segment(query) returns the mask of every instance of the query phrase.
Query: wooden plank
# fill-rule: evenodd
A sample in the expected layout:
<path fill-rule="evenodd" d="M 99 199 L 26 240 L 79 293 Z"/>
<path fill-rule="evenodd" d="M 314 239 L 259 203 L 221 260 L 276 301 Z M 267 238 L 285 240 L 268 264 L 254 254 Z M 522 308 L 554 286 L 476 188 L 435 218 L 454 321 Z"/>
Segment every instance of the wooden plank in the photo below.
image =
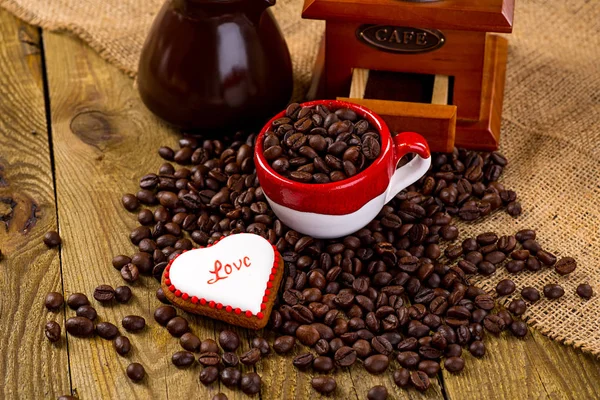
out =
<path fill-rule="evenodd" d="M 57 229 L 56 210 L 45 111 L 39 31 L 17 19 L 0 8 L 0 250 L 5 257 L 0 262 L 0 353 L 0 399 L 32 399 L 55 398 L 70 391 L 65 337 L 55 344 L 51 344 L 44 336 L 44 326 L 48 320 L 55 320 L 64 328 L 64 312 L 48 313 L 43 305 L 46 293 L 52 291 L 62 292 L 59 255 L 57 249 L 48 250 L 41 240 L 46 231 Z"/>
<path fill-rule="evenodd" d="M 584 399 L 596 398 L 600 392 L 600 363 L 592 357 L 570 347 L 564 346 L 530 330 L 530 334 L 524 340 L 518 339 L 507 333 L 503 333 L 500 337 L 486 336 L 486 355 L 481 359 L 474 359 L 466 350 L 462 352 L 467 363 L 461 375 L 454 375 L 443 370 L 444 386 L 448 398 L 464 400 L 495 399 L 555 399 L 559 398 Z"/>
<path fill-rule="evenodd" d="M 433 87 L 432 99 L 431 102 L 432 104 L 447 105 L 449 96 L 449 77 L 445 75 L 435 75 Z"/>
<path fill-rule="evenodd" d="M 120 200 L 123 193 L 137 191 L 139 177 L 150 171 L 156 171 L 162 162 L 155 151 L 161 145 L 175 145 L 178 135 L 165 127 L 144 108 L 133 86 L 133 81 L 103 60 L 81 41 L 67 35 L 47 33 L 45 41 L 56 171 L 58 210 L 65 245 L 62 251 L 65 292 L 81 292 L 91 295 L 96 286 L 104 283 L 116 286 L 124 284 L 119 274 L 110 264 L 115 254 L 132 254 L 135 248 L 128 241 L 128 232 L 137 225 L 136 216 L 123 210 Z M 181 371 L 171 364 L 170 355 L 181 349 L 178 343 L 168 332 L 153 321 L 153 311 L 159 304 L 154 295 L 159 283 L 148 277 L 133 285 L 134 299 L 130 304 L 104 307 L 93 301 L 101 321 L 110 321 L 120 327 L 122 318 L 130 314 L 142 315 L 149 322 L 147 328 L 140 334 L 126 334 L 132 342 L 133 352 L 127 357 L 117 356 L 111 342 L 97 338 L 89 339 L 69 338 L 70 362 L 74 390 L 82 399 L 102 399 L 125 398 L 132 399 L 191 398 L 208 398 L 215 391 L 205 389 L 198 381 L 199 366 Z M 134 384 L 126 377 L 125 370 L 129 362 L 139 362 L 145 367 L 148 376 L 141 384 Z M 194 332 L 201 337 L 213 336 L 212 322 L 199 318 L 189 318 Z"/>
<path fill-rule="evenodd" d="M 369 78 L 369 69 L 359 68 L 354 68 L 352 73 L 352 77 L 349 97 L 352 98 L 363 99 Z"/>

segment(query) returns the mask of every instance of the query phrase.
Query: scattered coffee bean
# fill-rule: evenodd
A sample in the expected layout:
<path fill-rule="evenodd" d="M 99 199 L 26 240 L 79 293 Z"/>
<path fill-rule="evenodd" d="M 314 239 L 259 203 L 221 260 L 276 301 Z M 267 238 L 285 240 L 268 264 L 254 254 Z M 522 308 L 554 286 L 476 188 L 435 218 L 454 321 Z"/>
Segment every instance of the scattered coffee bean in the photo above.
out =
<path fill-rule="evenodd" d="M 201 383 L 205 385 L 209 385 L 216 381 L 218 379 L 219 375 L 219 371 L 217 367 L 213 366 L 207 366 L 201 371 L 199 379 Z"/>
<path fill-rule="evenodd" d="M 543 291 L 545 297 L 549 299 L 557 299 L 563 296 L 564 294 L 564 290 L 560 285 L 556 284 L 548 284 L 544 286 Z"/>
<path fill-rule="evenodd" d="M 289 352 L 294 348 L 295 344 L 295 338 L 291 336 L 281 336 L 274 340 L 273 349 L 279 354 L 284 354 Z"/>
<path fill-rule="evenodd" d="M 134 382 L 138 382 L 144 379 L 145 375 L 145 370 L 143 366 L 141 364 L 137 363 L 133 363 L 129 364 L 126 370 L 127 376 Z"/>
<path fill-rule="evenodd" d="M 45 335 L 50 342 L 56 342 L 61 339 L 60 338 L 61 334 L 61 330 L 60 326 L 57 322 L 53 321 L 50 321 L 46 323 L 45 328 Z"/>
<path fill-rule="evenodd" d="M 401 388 L 406 388 L 409 386 L 410 382 L 410 372 L 408 369 L 402 368 L 397 369 L 399 370 L 394 371 L 393 375 L 393 379 L 397 386 Z"/>
<path fill-rule="evenodd" d="M 192 352 L 196 352 L 200 351 L 201 343 L 200 339 L 197 336 L 190 332 L 185 332 L 180 338 L 180 343 L 181 347 L 188 351 Z"/>
<path fill-rule="evenodd" d="M 44 243 L 47 247 L 52 248 L 59 246 L 62 242 L 62 241 L 57 231 L 49 231 L 44 235 L 43 240 Z"/>
<path fill-rule="evenodd" d="M 177 316 L 167 321 L 166 327 L 168 331 L 172 336 L 176 337 L 180 337 L 189 330 L 189 325 L 187 320 L 179 316 Z"/>
<path fill-rule="evenodd" d="M 259 349 L 260 352 L 262 356 L 266 356 L 270 354 L 271 350 L 270 346 L 267 340 L 261 337 L 256 337 L 252 339 L 251 343 L 252 347 Z"/>
<path fill-rule="evenodd" d="M 80 400 L 77 397 L 69 395 L 62 395 L 58 397 L 57 400 Z"/>
<path fill-rule="evenodd" d="M 459 357 L 450 357 L 444 360 L 444 368 L 448 371 L 452 373 L 458 373 L 462 371 L 464 367 L 465 363 L 463 358 Z"/>
<path fill-rule="evenodd" d="M 123 328 L 130 332 L 138 332 L 145 328 L 145 324 L 146 326 L 145 320 L 143 317 L 134 315 L 128 315 L 123 318 L 122 323 Z"/>
<path fill-rule="evenodd" d="M 64 298 L 62 294 L 57 292 L 51 292 L 46 295 L 45 300 L 45 307 L 50 311 L 55 311 L 59 310 L 62 306 L 64 302 Z"/>
<path fill-rule="evenodd" d="M 577 295 L 584 299 L 589 300 L 593 295 L 593 289 L 589 284 L 585 283 L 578 285 L 578 286 L 576 290 Z"/>
<path fill-rule="evenodd" d="M 433 377 L 437 375 L 440 369 L 440 366 L 438 362 L 430 360 L 424 360 L 420 362 L 419 361 L 418 367 L 417 365 L 418 370 L 425 372 L 429 377 Z"/>
<path fill-rule="evenodd" d="M 95 320 L 97 316 L 97 312 L 94 307 L 93 307 L 89 305 L 83 305 L 76 310 L 76 315 L 78 316 L 87 318 L 91 320 Z"/>
<path fill-rule="evenodd" d="M 66 331 L 70 334 L 74 336 L 81 337 L 87 337 L 91 336 L 94 332 L 94 327 L 93 323 L 90 319 L 83 317 L 76 316 L 78 317 L 72 317 L 67 319 L 66 324 Z"/>
<path fill-rule="evenodd" d="M 555 265 L 554 266 L 557 273 L 562 276 L 572 273 L 576 268 L 577 266 L 576 260 L 571 257 L 564 257 L 557 261 Z"/>
<path fill-rule="evenodd" d="M 386 355 L 376 354 L 378 355 L 373 355 L 364 360 L 364 366 L 367 371 L 372 374 L 379 374 L 384 372 L 388 368 L 389 364 L 389 359 Z"/>
<path fill-rule="evenodd" d="M 221 360 L 221 357 L 215 352 L 204 352 L 199 355 L 198 360 L 199 363 L 205 366 L 215 366 L 219 364 Z"/>
<path fill-rule="evenodd" d="M 512 280 L 508 279 L 504 279 L 499 282 L 496 287 L 496 292 L 497 292 L 499 296 L 505 296 L 510 294 L 514 292 L 516 288 L 515 284 Z"/>
<path fill-rule="evenodd" d="M 388 392 L 386 387 L 381 385 L 378 385 L 373 387 L 368 391 L 367 395 L 367 399 L 370 400 L 386 400 L 388 396 Z"/>
<path fill-rule="evenodd" d="M 100 285 L 94 290 L 93 297 L 98 301 L 102 303 L 106 303 L 112 301 L 115 297 L 115 290 L 109 285 Z"/>
<path fill-rule="evenodd" d="M 219 393 L 214 396 L 213 396 L 212 400 L 228 400 L 228 396 L 223 393 Z"/>
<path fill-rule="evenodd" d="M 240 358 L 234 353 L 230 352 L 226 352 L 222 355 L 221 359 L 222 363 L 227 367 L 235 367 L 239 364 L 240 360 Z"/>
<path fill-rule="evenodd" d="M 138 268 L 135 264 L 131 263 L 129 263 L 122 267 L 120 271 L 121 272 L 121 276 L 125 281 L 129 283 L 133 283 L 138 280 L 139 276 L 139 272 Z"/>
<path fill-rule="evenodd" d="M 521 291 L 521 295 L 523 298 L 531 303 L 533 303 L 539 300 L 540 298 L 540 294 L 538 290 L 532 287 L 524 287 Z"/>
<path fill-rule="evenodd" d="M 127 286 L 119 286 L 115 288 L 114 298 L 115 296 L 116 301 L 122 304 L 128 303 L 132 297 L 132 293 L 131 289 Z"/>
<path fill-rule="evenodd" d="M 527 307 L 525 302 L 523 300 L 519 299 L 514 299 L 516 300 L 512 300 L 508 307 L 508 309 L 513 315 L 518 316 L 522 315 L 526 310 Z"/>
<path fill-rule="evenodd" d="M 324 394 L 331 394 L 336 390 L 337 384 L 334 378 L 330 376 L 316 376 L 312 378 L 311 383 L 312 387 L 318 392 Z"/>
<path fill-rule="evenodd" d="M 260 392 L 261 388 L 261 379 L 259 375 L 254 372 L 249 372 L 251 373 L 246 373 L 242 375 L 240 383 L 240 387 L 242 391 L 246 394 L 251 396 L 256 394 Z"/>
<path fill-rule="evenodd" d="M 237 368 L 227 367 L 220 372 L 220 381 L 226 386 L 231 388 L 236 387 L 240 384 L 241 378 L 241 373 Z"/>
<path fill-rule="evenodd" d="M 293 358 L 293 364 L 296 368 L 301 369 L 305 369 L 312 365 L 312 364 L 314 360 L 314 356 L 310 353 L 303 353 Z"/>
<path fill-rule="evenodd" d="M 86 295 L 81 293 L 72 293 L 67 299 L 67 304 L 71 309 L 76 310 L 80 307 L 84 305 L 88 305 L 90 304 L 88 299 Z"/>
<path fill-rule="evenodd" d="M 177 316 L 177 313 L 174 307 L 165 305 L 166 306 L 161 306 L 156 309 L 154 313 L 154 318 L 156 322 L 165 327 L 169 321 Z"/>
<path fill-rule="evenodd" d="M 240 340 L 238 334 L 230 330 L 222 330 L 219 335 L 219 343 L 221 347 L 227 351 L 234 351 L 238 348 L 240 344 Z"/>
<path fill-rule="evenodd" d="M 219 354 L 220 350 L 217 343 L 212 339 L 206 339 L 201 342 L 200 351 L 202 353 L 214 353 Z"/>
<path fill-rule="evenodd" d="M 416 389 L 422 392 L 426 391 L 429 388 L 430 384 L 430 380 L 426 373 L 425 373 L 421 371 L 413 371 L 411 372 L 410 373 L 410 381 L 415 388 Z"/>
<path fill-rule="evenodd" d="M 523 321 L 518 320 L 512 322 L 509 327 L 510 331 L 512 332 L 514 336 L 518 337 L 522 337 L 526 336 L 528 330 L 527 327 L 526 323 Z"/>
<path fill-rule="evenodd" d="M 139 202 L 136 196 L 128 193 L 122 196 L 122 203 L 125 209 L 128 211 L 132 212 L 136 210 L 139 206 Z"/>
<path fill-rule="evenodd" d="M 195 359 L 194 354 L 188 351 L 178 351 L 172 355 L 171 362 L 177 367 L 181 368 L 185 368 L 191 366 L 195 361 Z"/>
<path fill-rule="evenodd" d="M 477 340 L 472 342 L 469 346 L 469 350 L 471 354 L 475 357 L 480 358 L 484 356 L 486 351 L 485 346 L 483 342 L 479 340 Z"/>
<path fill-rule="evenodd" d="M 349 367 L 354 364 L 357 358 L 357 353 L 355 349 L 347 346 L 342 346 L 335 352 L 334 357 L 335 362 L 338 366 L 343 367 Z"/>
<path fill-rule="evenodd" d="M 130 351 L 131 349 L 131 345 L 130 341 L 127 337 L 123 336 L 117 336 L 114 341 L 113 345 L 116 351 L 119 355 L 123 356 L 127 355 Z"/>
<path fill-rule="evenodd" d="M 257 363 L 261 358 L 261 354 L 260 350 L 256 348 L 253 348 L 241 355 L 240 360 L 244 365 L 253 365 Z"/>
<path fill-rule="evenodd" d="M 97 324 L 95 328 L 96 334 L 102 338 L 107 340 L 111 340 L 118 336 L 119 332 L 118 333 L 118 328 L 113 324 L 109 322 L 101 322 Z"/>
<path fill-rule="evenodd" d="M 313 364 L 312 366 L 315 371 L 322 373 L 327 373 L 331 371 L 335 368 L 333 360 L 329 357 L 323 356 L 319 356 L 314 359 Z"/>

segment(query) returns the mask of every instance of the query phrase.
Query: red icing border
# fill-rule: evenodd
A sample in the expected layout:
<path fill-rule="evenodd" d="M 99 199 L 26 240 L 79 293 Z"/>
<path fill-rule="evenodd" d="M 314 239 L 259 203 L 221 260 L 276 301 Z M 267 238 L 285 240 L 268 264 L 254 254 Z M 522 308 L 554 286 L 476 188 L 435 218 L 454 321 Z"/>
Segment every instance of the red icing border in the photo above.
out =
<path fill-rule="evenodd" d="M 204 298 L 199 298 L 195 296 L 190 297 L 188 293 L 182 292 L 173 285 L 169 278 L 169 272 L 172 264 L 179 256 L 188 251 L 186 250 L 169 262 L 164 272 L 164 282 L 166 286 L 168 286 L 169 291 L 173 292 L 175 296 L 190 302 L 195 305 L 201 304 L 199 305 L 220 310 L 224 309 L 227 313 L 235 313 L 237 316 L 242 314 L 249 318 L 255 317 L 259 319 L 263 319 L 264 315 L 262 311 L 255 314 L 248 310 L 244 311 L 239 308 L 234 308 L 230 305 L 223 305 L 212 300 L 208 300 Z M 274 252 L 274 260 L 272 270 L 266 285 L 265 293 L 260 306 L 261 310 L 265 310 L 268 297 L 271 293 L 271 289 L 273 285 L 281 257 L 275 245 L 271 245 Z M 218 240 L 204 247 L 198 247 L 201 248 L 207 248 L 216 245 L 218 242 L 227 237 L 223 236 Z"/>

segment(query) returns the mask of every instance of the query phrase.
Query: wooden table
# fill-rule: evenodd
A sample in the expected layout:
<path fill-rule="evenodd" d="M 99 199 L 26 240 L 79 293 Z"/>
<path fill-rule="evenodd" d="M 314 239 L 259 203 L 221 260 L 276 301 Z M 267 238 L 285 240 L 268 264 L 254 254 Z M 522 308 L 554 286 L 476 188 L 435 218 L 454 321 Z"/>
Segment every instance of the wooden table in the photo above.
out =
<path fill-rule="evenodd" d="M 135 191 L 140 174 L 156 170 L 162 162 L 155 150 L 161 145 L 176 146 L 178 134 L 160 123 L 143 107 L 131 79 L 106 62 L 81 41 L 69 35 L 45 32 L 25 24 L 0 10 L 0 199 L 0 215 L 8 215 L 5 228 L 0 225 L 0 248 L 5 256 L 0 265 L 0 399 L 52 399 L 71 391 L 83 399 L 197 399 L 209 399 L 221 389 L 232 399 L 247 398 L 242 394 L 214 384 L 206 389 L 198 380 L 200 366 L 180 371 L 170 363 L 170 356 L 181 347 L 163 328 L 152 322 L 142 334 L 129 334 L 135 349 L 126 359 L 117 355 L 110 342 L 98 338 L 82 339 L 69 336 L 53 346 L 44 336 L 43 328 L 47 320 L 57 320 L 64 329 L 64 319 L 75 312 L 47 313 L 42 302 L 48 291 L 92 293 L 97 284 L 121 285 L 122 281 L 109 262 L 114 254 L 131 254 L 134 249 L 127 239 L 128 232 L 136 226 L 135 217 L 120 206 L 121 193 Z M 368 389 L 376 384 L 386 384 L 393 399 L 417 398 L 454 399 L 559 399 L 566 398 L 591 399 L 600 397 L 600 361 L 532 332 L 525 341 L 506 336 L 487 339 L 488 353 L 480 362 L 466 355 L 467 368 L 459 377 L 443 371 L 425 394 L 397 389 L 389 373 L 377 377 L 366 374 L 360 365 L 337 374 L 339 399 L 365 399 Z M 311 374 L 295 371 L 289 359 L 273 355 L 256 368 L 264 380 L 261 399 L 306 399 L 319 397 L 310 386 Z M 97 308 L 101 319 L 118 324 L 124 315 L 139 314 L 150 320 L 158 302 L 153 295 L 158 284 L 150 277 L 135 285 L 132 304 Z M 223 324 L 199 318 L 191 318 L 193 329 L 201 338 L 213 337 Z M 149 375 L 141 384 L 131 383 L 125 375 L 125 367 L 132 361 L 142 362 Z M 58 228 L 64 243 L 60 250 L 46 248 L 42 241 L 43 233 Z"/>

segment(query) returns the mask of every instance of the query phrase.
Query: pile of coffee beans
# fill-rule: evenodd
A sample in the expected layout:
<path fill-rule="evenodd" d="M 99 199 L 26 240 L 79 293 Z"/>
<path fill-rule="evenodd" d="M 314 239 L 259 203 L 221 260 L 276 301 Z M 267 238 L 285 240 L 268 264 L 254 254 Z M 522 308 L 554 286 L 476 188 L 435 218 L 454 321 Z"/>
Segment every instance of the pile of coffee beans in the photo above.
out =
<path fill-rule="evenodd" d="M 286 263 L 286 276 L 267 327 L 278 334 L 271 348 L 279 354 L 287 354 L 301 345 L 303 350 L 290 361 L 296 368 L 316 372 L 311 384 L 318 393 L 333 393 L 337 387 L 333 371 L 360 363 L 370 374 L 386 373 L 395 358 L 400 367 L 393 372 L 394 383 L 403 388 L 411 386 L 424 392 L 442 369 L 458 374 L 465 366 L 463 350 L 479 358 L 486 354 L 485 337 L 508 330 L 518 337 L 526 336 L 528 326 L 520 319 L 529 304 L 540 299 L 540 289 L 549 300 L 563 296 L 564 290 L 553 282 L 543 288 L 518 288 L 510 278 L 499 283 L 495 294 L 487 293 L 471 284 L 471 277 L 492 275 L 500 267 L 513 274 L 553 267 L 559 275 L 569 274 L 577 267 L 574 259 L 566 257 L 559 260 L 537 243 L 535 230 L 524 230 L 504 236 L 489 232 L 455 243 L 460 234 L 453 217 L 474 221 L 502 208 L 515 217 L 522 211 L 516 194 L 497 181 L 508 161 L 499 153 L 480 153 L 457 148 L 451 154 L 433 154 L 432 166 L 428 174 L 395 197 L 370 224 L 355 233 L 336 240 L 321 240 L 300 234 L 282 224 L 269 207 L 256 176 L 252 158 L 254 137 L 238 135 L 224 141 L 182 137 L 178 151 L 162 146 L 158 152 L 166 161 L 156 172 L 142 176 L 138 193 L 123 195 L 124 208 L 136 213 L 140 224 L 128 237 L 139 250 L 131 256 L 116 255 L 111 262 L 126 282 L 134 286 L 140 275 L 150 275 L 159 281 L 168 262 L 187 249 L 208 245 L 226 235 L 244 232 L 258 234 L 275 245 Z M 270 163 L 285 157 L 289 167 L 277 171 L 288 176 L 309 164 L 318 168 L 306 145 L 324 159 L 330 155 L 342 161 L 338 171 L 348 177 L 344 161 L 361 160 L 355 167 L 365 168 L 378 150 L 370 138 L 365 146 L 365 135 L 372 129 L 345 110 L 307 109 L 291 104 L 285 118 L 273 132 L 272 145 L 281 147 L 281 154 L 270 159 Z M 204 367 L 199 378 L 204 385 L 219 381 L 248 393 L 260 391 L 260 376 L 241 373 L 239 364 L 254 365 L 271 352 L 268 341 L 255 337 L 250 351 L 238 355 L 239 337 L 229 330 L 219 334 L 219 344 L 210 339 L 202 340 L 190 332 L 189 323 L 170 306 L 160 287 L 155 295 L 163 304 L 155 310 L 154 320 L 180 341 L 182 349 L 170 357 L 173 364 L 180 369 L 199 363 Z M 99 301 L 113 301 L 110 289 L 100 285 L 93 297 Z M 593 296 L 592 287 L 582 283 L 576 293 L 585 300 Z M 385 388 L 373 387 L 366 396 L 377 399 L 387 397 Z M 114 340 L 116 350 L 132 346 L 125 336 L 117 336 Z M 517 294 L 505 310 L 495 297 Z M 309 182 L 333 180 L 331 176 L 314 178 L 321 172 L 313 168 Z M 78 308 L 90 305 L 81 297 L 71 301 Z M 344 158 L 345 152 L 354 145 L 360 153 Z M 340 121 L 340 131 L 330 135 L 329 129 Z M 334 147 L 340 141 L 348 145 L 342 152 Z M 305 164 L 292 162 L 296 157 L 308 159 Z M 70 330 L 87 333 L 89 322 L 84 327 Z M 49 327 L 49 337 L 56 337 L 55 327 Z M 49 308 L 56 307 L 55 298 L 49 298 Z M 112 337 L 113 329 L 108 325 L 105 336 Z M 326 148 L 319 145 L 319 135 L 326 141 Z M 114 299 L 118 301 L 121 296 L 115 288 Z M 325 128 L 325 119 L 336 120 Z M 93 316 L 86 308 L 81 315 Z M 370 145 L 373 153 L 362 153 Z"/>
<path fill-rule="evenodd" d="M 324 104 L 313 107 L 303 107 L 295 102 L 287 107 L 285 116 L 274 121 L 265 135 L 263 145 L 263 154 L 273 169 L 280 174 L 293 180 L 305 183 L 325 183 L 339 181 L 355 175 L 368 167 L 381 153 L 381 140 L 378 132 L 367 120 L 362 118 L 352 110 L 345 108 L 330 111 Z"/>

